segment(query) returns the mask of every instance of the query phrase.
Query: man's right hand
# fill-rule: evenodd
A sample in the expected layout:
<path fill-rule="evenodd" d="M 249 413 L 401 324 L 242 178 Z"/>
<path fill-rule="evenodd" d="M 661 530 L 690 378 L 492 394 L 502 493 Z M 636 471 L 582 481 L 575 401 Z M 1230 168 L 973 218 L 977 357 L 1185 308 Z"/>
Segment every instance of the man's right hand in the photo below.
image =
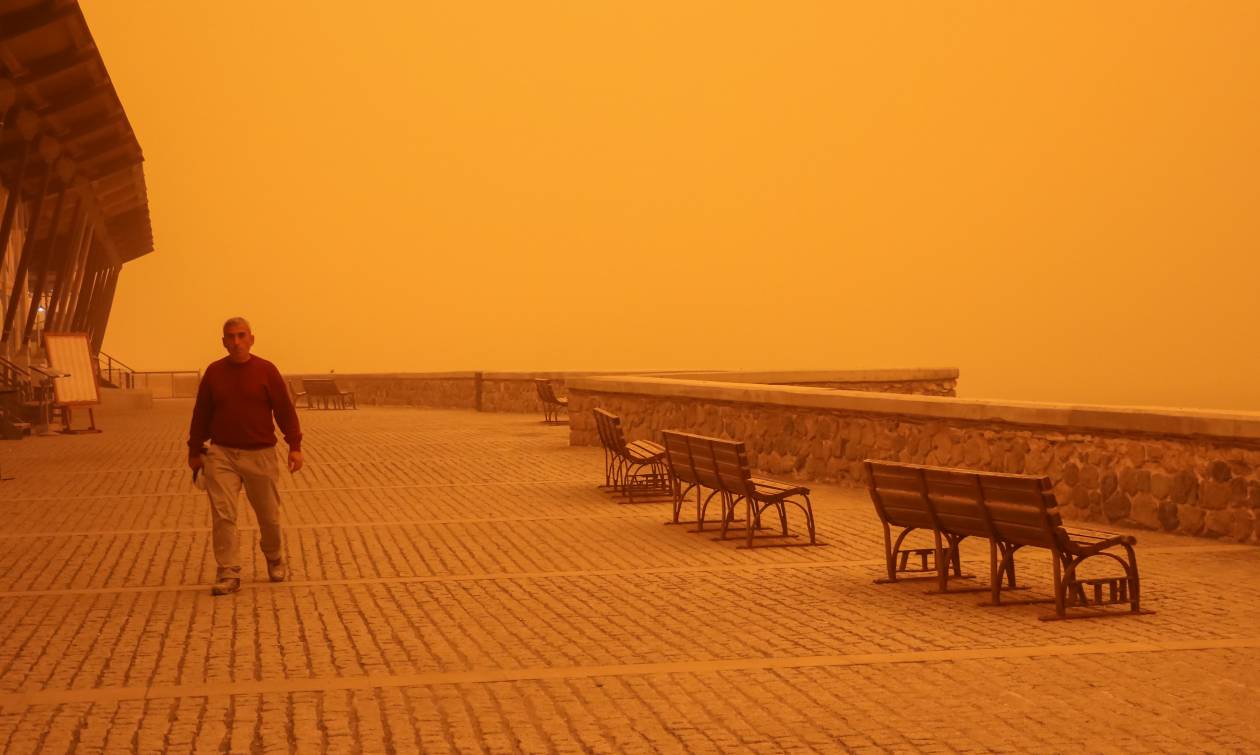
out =
<path fill-rule="evenodd" d="M 188 460 L 188 465 L 191 470 L 195 471 L 200 469 L 203 467 L 204 463 L 201 453 L 194 453 L 189 455 Z"/>

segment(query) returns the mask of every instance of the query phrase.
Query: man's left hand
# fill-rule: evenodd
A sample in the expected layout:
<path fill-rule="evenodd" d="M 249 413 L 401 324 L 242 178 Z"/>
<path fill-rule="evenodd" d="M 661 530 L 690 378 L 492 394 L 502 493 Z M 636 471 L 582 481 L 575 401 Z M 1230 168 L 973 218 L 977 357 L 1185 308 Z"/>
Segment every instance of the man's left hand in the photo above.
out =
<path fill-rule="evenodd" d="M 288 458 L 288 468 L 291 473 L 299 471 L 303 465 L 303 455 L 301 451 L 290 450 Z"/>

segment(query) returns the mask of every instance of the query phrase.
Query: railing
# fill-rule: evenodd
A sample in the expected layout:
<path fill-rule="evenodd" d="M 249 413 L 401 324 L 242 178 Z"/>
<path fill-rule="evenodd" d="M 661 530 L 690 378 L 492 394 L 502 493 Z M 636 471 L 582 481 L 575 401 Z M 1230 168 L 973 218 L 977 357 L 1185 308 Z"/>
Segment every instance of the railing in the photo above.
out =
<path fill-rule="evenodd" d="M 103 382 L 116 387 L 130 389 L 136 387 L 134 382 L 136 371 L 130 367 L 102 351 L 96 355 L 100 377 Z"/>
<path fill-rule="evenodd" d="M 14 363 L 0 356 L 0 386 L 8 388 L 17 389 L 21 400 L 28 400 L 32 391 L 32 384 L 29 371 Z"/>
<path fill-rule="evenodd" d="M 132 371 L 129 375 L 132 388 L 146 388 L 152 391 L 153 398 L 182 398 L 195 397 L 197 392 L 201 376 L 198 370 L 183 370 L 181 371 Z"/>

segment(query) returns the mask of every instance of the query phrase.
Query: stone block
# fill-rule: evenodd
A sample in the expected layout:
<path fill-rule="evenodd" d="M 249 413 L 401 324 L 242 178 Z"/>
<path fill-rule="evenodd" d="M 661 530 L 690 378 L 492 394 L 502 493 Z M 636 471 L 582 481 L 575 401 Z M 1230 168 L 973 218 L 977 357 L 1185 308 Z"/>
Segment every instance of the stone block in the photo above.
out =
<path fill-rule="evenodd" d="M 1200 505 L 1206 510 L 1223 510 L 1227 507 L 1231 498 L 1231 486 L 1227 483 L 1211 480 L 1205 480 L 1200 487 Z"/>
<path fill-rule="evenodd" d="M 1197 476 L 1190 470 L 1184 469 L 1177 472 L 1173 479 L 1173 483 L 1169 499 L 1178 504 L 1193 503 L 1197 501 L 1199 484 Z"/>
<path fill-rule="evenodd" d="M 1103 507 L 1103 513 L 1109 522 L 1115 522 L 1124 519 L 1130 515 L 1132 508 L 1132 502 L 1128 495 L 1117 490 L 1112 495 L 1106 498 Z"/>
<path fill-rule="evenodd" d="M 1256 519 L 1251 511 L 1246 509 L 1235 509 L 1232 511 L 1233 517 L 1233 523 L 1228 534 L 1231 539 L 1240 542 L 1247 542 L 1255 528 L 1256 523 Z"/>
<path fill-rule="evenodd" d="M 1148 492 L 1140 492 L 1132 497 L 1131 519 L 1141 526 L 1151 529 L 1163 529 L 1159 514 L 1160 505 L 1158 500 Z"/>
<path fill-rule="evenodd" d="M 1032 450 L 1025 456 L 1024 469 L 1025 473 L 1038 475 L 1046 473 L 1049 465 L 1050 459 L 1049 454 L 1041 450 Z"/>
<path fill-rule="evenodd" d="M 1109 499 L 1118 489 L 1118 478 L 1114 472 L 1108 471 L 1102 476 L 1100 483 L 1100 490 L 1104 500 Z"/>
<path fill-rule="evenodd" d="M 1151 492 L 1156 498 L 1163 499 L 1167 499 L 1171 492 L 1173 482 L 1173 478 L 1167 474 L 1159 473 L 1153 473 L 1150 479 L 1150 488 Z"/>
<path fill-rule="evenodd" d="M 1065 463 L 1062 469 L 1062 477 L 1065 482 L 1070 485 L 1077 485 L 1080 481 L 1080 467 L 1073 462 Z"/>
<path fill-rule="evenodd" d="M 844 463 L 842 459 L 834 457 L 826 461 L 826 473 L 827 477 L 833 480 L 839 480 L 847 475 L 848 465 Z"/>
<path fill-rule="evenodd" d="M 1082 486 L 1077 486 L 1072 491 L 1070 501 L 1072 506 L 1083 511 L 1088 511 L 1091 506 L 1091 502 L 1090 491 L 1086 488 Z"/>
<path fill-rule="evenodd" d="M 1135 494 L 1141 492 L 1148 492 L 1150 489 L 1150 472 L 1138 469 L 1127 468 L 1121 471 L 1120 478 L 1120 483 L 1121 489 L 1130 494 Z"/>
<path fill-rule="evenodd" d="M 1087 488 L 1094 489 L 1100 487 L 1101 477 L 1101 473 L 1098 467 L 1092 464 L 1086 464 L 1080 467 L 1080 484 Z"/>
<path fill-rule="evenodd" d="M 1204 510 L 1196 506 L 1185 504 L 1179 504 L 1177 509 L 1178 523 L 1178 531 L 1184 534 L 1193 535 L 1199 535 L 1203 533 L 1205 516 Z"/>
<path fill-rule="evenodd" d="M 1230 480 L 1232 476 L 1232 472 L 1228 463 L 1224 461 L 1219 460 L 1212 462 L 1209 466 L 1208 475 L 1214 482 L 1226 482 Z"/>
<path fill-rule="evenodd" d="M 1178 509 L 1178 505 L 1169 501 L 1161 501 L 1159 505 L 1159 519 L 1163 530 L 1168 531 L 1175 531 L 1179 528 Z"/>
<path fill-rule="evenodd" d="M 1003 464 L 1004 471 L 1017 474 L 1024 472 L 1025 464 L 1025 456 L 1023 450 L 1019 448 L 1008 450 L 1004 457 Z"/>
<path fill-rule="evenodd" d="M 1203 534 L 1210 537 L 1220 537 L 1228 535 L 1231 531 L 1234 523 L 1234 518 L 1231 512 L 1225 511 L 1214 510 L 1206 512 Z"/>

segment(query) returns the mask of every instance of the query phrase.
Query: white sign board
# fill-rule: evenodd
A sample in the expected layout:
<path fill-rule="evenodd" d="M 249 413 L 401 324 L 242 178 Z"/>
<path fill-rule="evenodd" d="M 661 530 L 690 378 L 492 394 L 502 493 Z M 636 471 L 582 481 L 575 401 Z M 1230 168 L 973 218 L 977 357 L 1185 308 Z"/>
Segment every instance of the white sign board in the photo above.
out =
<path fill-rule="evenodd" d="M 89 350 L 87 333 L 44 333 L 44 345 L 50 367 L 68 375 L 54 380 L 54 403 L 69 406 L 98 404 L 100 400 L 94 364 Z"/>

